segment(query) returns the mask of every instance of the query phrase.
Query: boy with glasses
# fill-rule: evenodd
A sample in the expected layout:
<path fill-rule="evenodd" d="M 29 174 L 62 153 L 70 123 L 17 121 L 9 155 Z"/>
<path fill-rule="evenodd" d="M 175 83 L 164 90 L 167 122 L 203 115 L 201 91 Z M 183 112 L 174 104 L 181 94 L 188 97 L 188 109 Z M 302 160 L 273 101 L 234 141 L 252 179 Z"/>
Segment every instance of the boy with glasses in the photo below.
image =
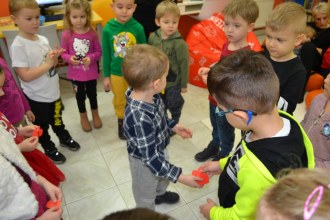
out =
<path fill-rule="evenodd" d="M 209 92 L 217 103 L 219 117 L 225 117 L 232 126 L 247 132 L 233 154 L 219 161 L 214 161 L 203 164 L 200 171 L 205 172 L 212 176 L 220 173 L 218 195 L 220 203 L 219 207 L 210 199 L 199 208 L 206 219 L 254 219 L 257 204 L 265 190 L 276 182 L 276 178 L 281 170 L 302 167 L 314 168 L 314 158 L 312 145 L 306 134 L 298 122 L 290 115 L 282 111 L 278 111 L 276 106 L 279 96 L 279 81 L 269 61 L 262 55 L 249 50 L 240 50 L 234 54 L 226 57 L 214 66 L 209 73 L 207 81 Z"/>

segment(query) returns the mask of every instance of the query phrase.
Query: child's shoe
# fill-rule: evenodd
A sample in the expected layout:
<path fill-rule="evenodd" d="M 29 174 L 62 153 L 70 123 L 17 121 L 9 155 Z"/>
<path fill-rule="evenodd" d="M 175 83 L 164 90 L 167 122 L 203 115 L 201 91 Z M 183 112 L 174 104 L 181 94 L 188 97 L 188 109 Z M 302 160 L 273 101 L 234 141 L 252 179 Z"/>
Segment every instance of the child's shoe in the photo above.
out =
<path fill-rule="evenodd" d="M 118 119 L 118 135 L 121 140 L 127 140 L 127 139 L 124 134 L 123 127 L 123 119 Z"/>
<path fill-rule="evenodd" d="M 171 204 L 177 203 L 178 202 L 180 198 L 178 194 L 174 192 L 166 191 L 165 194 L 164 194 L 160 196 L 156 196 L 155 203 L 156 205 L 164 203 Z"/>
<path fill-rule="evenodd" d="M 82 128 L 83 131 L 88 132 L 92 130 L 92 128 L 88 119 L 87 112 L 83 112 L 85 113 L 80 113 L 80 120 Z"/>
<path fill-rule="evenodd" d="M 96 129 L 103 127 L 102 126 L 102 122 L 99 116 L 98 109 L 95 109 L 93 110 L 92 111 L 93 124 Z"/>
<path fill-rule="evenodd" d="M 60 140 L 60 145 L 63 147 L 65 147 L 72 151 L 76 151 L 80 149 L 80 145 L 75 141 L 71 138 L 68 138 L 70 139 L 64 141 Z"/>
<path fill-rule="evenodd" d="M 45 150 L 45 154 L 56 164 L 63 164 L 66 160 L 65 156 L 61 153 L 56 150 L 58 149 L 53 149 L 55 150 Z"/>
<path fill-rule="evenodd" d="M 215 146 L 211 144 L 213 143 L 209 143 L 207 147 L 202 151 L 196 154 L 195 156 L 195 160 L 199 162 L 203 162 L 211 158 L 213 158 L 217 156 L 219 150 L 217 149 L 219 148 Z"/>

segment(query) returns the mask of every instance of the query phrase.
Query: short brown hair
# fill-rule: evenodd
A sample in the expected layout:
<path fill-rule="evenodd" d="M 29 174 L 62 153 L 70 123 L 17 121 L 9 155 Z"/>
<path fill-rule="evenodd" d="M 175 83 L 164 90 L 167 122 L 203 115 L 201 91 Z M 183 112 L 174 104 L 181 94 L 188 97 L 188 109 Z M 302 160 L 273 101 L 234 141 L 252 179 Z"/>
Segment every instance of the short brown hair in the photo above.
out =
<path fill-rule="evenodd" d="M 127 50 L 127 54 L 124 58 L 122 65 L 122 70 L 124 79 L 125 79 L 130 87 L 134 89 L 143 90 L 147 85 L 155 80 L 160 79 L 166 71 L 169 65 L 169 61 L 166 55 L 159 49 L 153 46 L 145 44 L 138 44 Z"/>
<path fill-rule="evenodd" d="M 166 14 L 170 14 L 175 16 L 180 17 L 180 10 L 178 6 L 173 2 L 169 0 L 166 0 L 159 3 L 156 8 L 156 16 L 155 16 L 158 20 Z"/>
<path fill-rule="evenodd" d="M 258 114 L 265 114 L 271 112 L 274 108 L 279 98 L 279 80 L 271 64 L 262 54 L 246 49 L 242 49 L 224 58 L 211 69 L 208 75 L 207 83 L 210 94 L 214 97 L 219 104 L 229 109 L 243 109 L 250 110 Z"/>
<path fill-rule="evenodd" d="M 269 15 L 266 21 L 266 27 L 270 28 L 273 31 L 278 31 L 284 28 L 289 26 L 290 30 L 293 30 L 295 34 L 299 35 L 305 33 L 306 28 L 307 16 L 306 12 L 303 6 L 293 2 L 286 2 L 278 5 Z"/>
<path fill-rule="evenodd" d="M 70 20 L 70 14 L 72 9 L 82 9 L 86 14 L 87 20 L 85 26 L 86 27 L 91 27 L 92 13 L 91 5 L 90 4 L 87 0 L 70 0 L 72 1 L 68 1 L 65 5 L 65 9 L 64 24 L 65 28 L 72 29 L 72 24 Z"/>
<path fill-rule="evenodd" d="M 233 0 L 224 8 L 223 13 L 225 16 L 229 16 L 233 18 L 234 18 L 238 15 L 242 17 L 248 24 L 255 23 L 259 15 L 259 10 L 258 6 L 254 0 Z"/>
<path fill-rule="evenodd" d="M 14 15 L 22 9 L 25 8 L 31 9 L 35 9 L 39 8 L 39 7 L 38 3 L 34 0 L 9 0 L 9 10 L 11 15 Z"/>
<path fill-rule="evenodd" d="M 322 198 L 311 219 L 324 220 L 330 219 L 330 214 L 329 210 L 330 204 L 330 191 L 329 187 L 330 181 L 330 170 L 325 168 L 316 168 L 312 169 L 302 168 L 291 170 L 288 175 L 283 177 L 265 193 L 259 204 L 257 217 L 260 215 L 260 219 L 263 219 L 262 211 L 270 212 L 280 218 L 276 218 L 281 220 L 284 215 L 287 219 L 304 219 L 304 205 L 309 195 L 319 186 L 324 187 Z M 315 202 L 316 194 L 309 204 L 308 211 Z M 264 213 L 269 215 L 270 213 Z"/>
<path fill-rule="evenodd" d="M 119 211 L 111 214 L 103 218 L 103 220 L 124 220 L 122 219 L 129 220 L 169 220 L 173 219 L 169 216 L 165 214 L 162 214 L 146 208 L 133 208 L 135 209 L 125 210 Z"/>

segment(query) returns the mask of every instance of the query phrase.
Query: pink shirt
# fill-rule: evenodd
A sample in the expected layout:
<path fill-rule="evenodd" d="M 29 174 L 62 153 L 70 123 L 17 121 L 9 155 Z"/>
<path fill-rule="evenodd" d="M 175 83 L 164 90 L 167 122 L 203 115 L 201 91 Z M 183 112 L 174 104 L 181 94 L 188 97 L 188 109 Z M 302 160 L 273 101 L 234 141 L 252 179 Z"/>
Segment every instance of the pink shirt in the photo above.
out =
<path fill-rule="evenodd" d="M 66 50 L 62 55 L 62 57 L 69 65 L 67 77 L 69 79 L 78 81 L 83 82 L 98 79 L 98 68 L 97 61 L 101 58 L 102 52 L 101 46 L 98 39 L 97 33 L 92 29 L 87 32 L 83 34 L 79 34 L 71 31 L 71 30 L 64 31 L 62 34 L 62 39 L 61 46 Z M 86 67 L 82 64 L 72 65 L 70 61 L 72 56 L 76 56 L 77 58 L 82 59 L 85 57 L 89 57 L 91 59 L 91 63 L 89 67 Z"/>
<path fill-rule="evenodd" d="M 25 112 L 26 112 L 31 109 L 22 91 L 18 85 L 16 83 L 8 66 L 2 58 L 0 58 L 0 65 L 2 68 L 4 72 L 5 76 L 5 81 L 3 87 L 4 95 L 0 97 L 0 110 L 8 119 L 12 124 L 15 124 L 21 121 L 24 117 Z"/>
<path fill-rule="evenodd" d="M 313 145 L 314 150 L 315 160 L 316 167 L 323 167 L 330 168 L 330 138 L 323 134 L 326 124 L 330 124 L 330 112 L 325 112 L 324 110 L 327 103 L 329 99 L 322 93 L 314 98 L 301 124 L 305 130 Z"/>

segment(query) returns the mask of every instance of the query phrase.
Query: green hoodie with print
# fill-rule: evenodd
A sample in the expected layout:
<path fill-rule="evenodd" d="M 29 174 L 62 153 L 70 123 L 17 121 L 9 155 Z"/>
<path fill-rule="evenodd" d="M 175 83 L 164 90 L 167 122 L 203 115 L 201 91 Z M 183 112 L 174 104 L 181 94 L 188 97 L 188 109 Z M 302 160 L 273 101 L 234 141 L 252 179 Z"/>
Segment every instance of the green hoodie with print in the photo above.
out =
<path fill-rule="evenodd" d="M 104 77 L 109 77 L 111 74 L 119 76 L 122 76 L 122 71 L 121 67 L 123 59 L 126 54 L 127 49 L 137 44 L 142 44 L 146 43 L 146 40 L 144 32 L 143 26 L 133 18 L 132 18 L 124 24 L 120 23 L 116 19 L 112 19 L 104 26 L 102 34 L 102 41 L 103 61 L 103 65 Z"/>

